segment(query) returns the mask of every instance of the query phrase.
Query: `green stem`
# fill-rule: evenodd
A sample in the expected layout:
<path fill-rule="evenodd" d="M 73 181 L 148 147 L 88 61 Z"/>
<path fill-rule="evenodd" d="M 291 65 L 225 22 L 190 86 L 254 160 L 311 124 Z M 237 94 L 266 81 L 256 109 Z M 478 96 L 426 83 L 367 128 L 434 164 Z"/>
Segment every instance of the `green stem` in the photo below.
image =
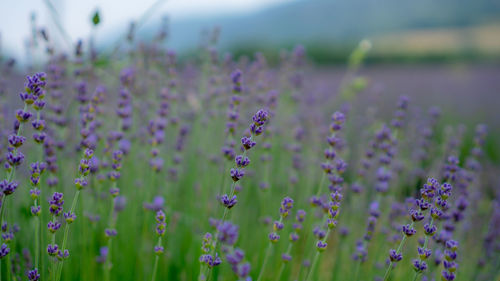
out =
<path fill-rule="evenodd" d="M 156 279 L 157 270 L 159 261 L 159 257 L 161 257 L 157 254 L 156 256 L 153 270 L 152 281 L 155 281 Z M 161 246 L 162 239 L 160 235 L 158 238 L 158 241 L 157 246 Z"/>
<path fill-rule="evenodd" d="M 65 227 L 63 240 L 62 247 L 63 254 L 66 247 L 69 231 L 69 223 L 66 223 Z M 79 189 L 78 189 L 75 194 L 73 200 L 70 211 L 70 213 L 74 213 L 75 208 L 79 197 L 80 191 Z M 59 281 L 61 277 L 63 267 L 64 259 L 62 259 L 59 264 L 58 266 L 58 270 L 57 277 L 56 281 Z"/>
<path fill-rule="evenodd" d="M 326 173 L 323 172 L 322 175 L 319 186 L 318 185 L 318 190 L 316 194 L 316 197 L 319 197 L 321 194 L 323 184 L 326 177 Z"/>
<path fill-rule="evenodd" d="M 35 268 L 39 269 L 38 268 L 39 264 L 40 244 L 40 219 L 37 215 L 35 218 Z M 35 200 L 35 207 L 37 205 Z"/>
<path fill-rule="evenodd" d="M 309 281 L 312 275 L 313 275 L 314 269 L 318 261 L 320 253 L 321 252 L 317 251 L 313 259 L 313 263 L 312 263 L 309 271 L 306 277 L 306 281 Z"/>
<path fill-rule="evenodd" d="M 105 267 L 104 278 L 105 281 L 109 281 L 110 279 L 110 273 L 112 266 L 111 260 L 112 254 L 112 242 L 113 238 L 111 235 L 108 239 L 108 244 L 107 242 L 108 250 L 108 255 L 106 259 Z M 114 229 L 116 220 L 115 219 L 114 209 L 115 207 L 115 202 L 114 198 L 112 198 L 112 202 L 111 211 L 109 218 L 109 223 L 110 229 Z M 116 188 L 116 182 L 117 181 L 113 182 L 112 188 Z"/>
<path fill-rule="evenodd" d="M 427 235 L 426 234 L 424 243 L 423 248 L 426 249 L 428 244 L 429 239 L 429 235 Z M 421 271 L 419 272 L 415 272 L 414 279 L 413 279 L 414 281 L 417 280 L 420 275 Z M 431 228 L 433 225 L 434 219 L 435 218 L 431 217 L 430 226 Z M 422 261 L 421 257 L 420 260 L 421 261 Z"/>
<path fill-rule="evenodd" d="M 358 280 L 359 272 L 362 261 L 361 263 L 361 259 L 357 261 L 356 262 L 356 266 L 355 273 L 353 281 L 354 281 Z"/>
<path fill-rule="evenodd" d="M 282 262 L 278 276 L 277 281 L 281 280 L 282 275 L 286 266 L 287 262 Z M 290 243 L 285 254 L 288 255 L 290 254 L 293 244 L 291 243 Z"/>
<path fill-rule="evenodd" d="M 405 242 L 406 242 L 407 236 L 403 234 L 403 237 L 396 251 L 396 254 L 399 254 L 404 246 Z M 384 278 L 383 280 L 385 281 L 387 280 L 389 276 L 393 266 L 393 262 L 391 261 L 385 273 Z M 414 222 L 412 222 L 410 226 L 411 229 L 414 225 Z"/>
<path fill-rule="evenodd" d="M 271 242 L 270 242 L 266 251 L 265 257 L 261 268 L 260 271 L 259 275 L 257 279 L 257 281 L 260 281 L 264 273 L 265 269 L 267 263 L 272 250 L 273 243 Z"/>

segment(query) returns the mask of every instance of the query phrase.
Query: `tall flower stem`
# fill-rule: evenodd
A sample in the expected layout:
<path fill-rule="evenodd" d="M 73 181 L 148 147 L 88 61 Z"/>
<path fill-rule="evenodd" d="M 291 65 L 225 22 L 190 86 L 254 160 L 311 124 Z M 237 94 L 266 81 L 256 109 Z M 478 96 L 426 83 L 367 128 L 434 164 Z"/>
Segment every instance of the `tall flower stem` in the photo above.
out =
<path fill-rule="evenodd" d="M 315 255 L 309 271 L 306 277 L 306 281 L 307 281 L 311 280 L 315 267 L 319 259 L 321 252 L 318 250 Z M 328 239 L 329 233 L 330 235 L 331 230 L 329 227 L 326 233 L 325 237 L 324 237 L 322 242 L 324 242 Z"/>
<path fill-rule="evenodd" d="M 69 223 L 66 223 L 64 233 L 62 246 L 62 250 L 63 254 L 66 247 L 69 231 Z M 75 194 L 72 203 L 70 211 L 70 213 L 74 213 L 78 200 L 80 192 L 79 188 Z M 59 281 L 61 277 L 63 267 L 64 259 L 62 259 L 59 264 L 58 267 L 57 273 L 57 277 L 56 281 Z"/>
<path fill-rule="evenodd" d="M 257 279 L 257 281 L 259 281 L 261 280 L 265 270 L 269 257 L 272 251 L 272 246 L 273 246 L 272 242 L 270 242 L 267 248 L 265 256 L 262 267 L 261 267 L 259 275 Z"/>
<path fill-rule="evenodd" d="M 160 255 L 156 255 L 155 259 L 155 263 L 154 263 L 152 279 L 150 280 L 155 281 L 156 279 L 157 271 L 159 260 Z M 161 246 L 162 241 L 162 237 L 160 235 L 158 238 L 157 246 Z"/>
<path fill-rule="evenodd" d="M 112 254 L 112 242 L 113 238 L 111 235 L 108 239 L 107 245 L 108 249 L 108 255 L 106 261 L 106 263 L 104 269 L 105 270 L 104 275 L 104 279 L 105 281 L 109 281 L 110 279 L 110 273 L 112 266 L 111 260 Z M 115 210 L 115 201 L 113 198 L 112 203 L 111 210 L 109 220 L 109 224 L 108 224 L 111 229 L 114 229 L 116 222 L 114 208 Z M 113 188 L 117 187 L 116 186 L 116 181 L 114 181 L 113 184 Z"/>
<path fill-rule="evenodd" d="M 404 245 L 406 241 L 407 237 L 406 235 L 403 235 L 403 238 L 402 238 L 398 247 L 396 251 L 396 254 L 400 254 Z M 384 281 L 388 280 L 390 274 L 392 269 L 393 265 L 394 262 L 391 261 L 386 271 L 383 279 Z M 411 225 L 410 223 L 410 227 L 411 229 L 414 225 L 414 222 L 412 221 Z M 427 236 L 426 239 L 427 241 Z"/>
<path fill-rule="evenodd" d="M 423 248 L 426 249 L 428 244 L 429 239 L 429 235 L 425 235 L 425 239 L 424 243 Z M 413 279 L 414 281 L 417 280 L 421 273 L 421 272 L 416 271 Z M 432 216 L 431 218 L 431 222 L 430 220 L 429 226 L 432 227 L 434 222 L 434 218 Z"/>
<path fill-rule="evenodd" d="M 287 263 L 285 262 L 283 262 L 281 266 L 279 271 L 278 278 L 276 279 L 277 281 L 281 280 L 282 275 L 284 271 L 285 267 Z M 293 244 L 290 243 L 285 254 L 288 255 L 290 254 L 292 247 Z"/>

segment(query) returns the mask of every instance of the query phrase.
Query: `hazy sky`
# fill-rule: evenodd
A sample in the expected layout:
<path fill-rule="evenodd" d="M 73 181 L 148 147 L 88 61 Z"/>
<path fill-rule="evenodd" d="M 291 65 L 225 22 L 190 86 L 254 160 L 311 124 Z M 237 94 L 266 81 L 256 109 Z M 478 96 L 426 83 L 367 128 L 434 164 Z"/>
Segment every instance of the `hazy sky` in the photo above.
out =
<path fill-rule="evenodd" d="M 67 32 L 73 41 L 79 38 L 86 38 L 90 30 L 90 16 L 98 8 L 101 13 L 102 24 L 99 29 L 101 33 L 112 30 L 117 26 L 138 18 L 158 0 L 107 0 L 103 1 L 93 0 L 48 0 L 54 5 Z M 2 50 L 12 52 L 18 57 L 25 53 L 25 42 L 30 33 L 30 16 L 34 11 L 37 16 L 36 20 L 38 25 L 48 27 L 53 36 L 55 25 L 44 0 L 0 0 L 0 41 Z M 245 13 L 261 9 L 269 5 L 288 1 L 286 0 L 165 0 L 160 9 L 155 11 L 154 18 L 167 14 L 172 22 L 181 19 L 223 14 Z"/>

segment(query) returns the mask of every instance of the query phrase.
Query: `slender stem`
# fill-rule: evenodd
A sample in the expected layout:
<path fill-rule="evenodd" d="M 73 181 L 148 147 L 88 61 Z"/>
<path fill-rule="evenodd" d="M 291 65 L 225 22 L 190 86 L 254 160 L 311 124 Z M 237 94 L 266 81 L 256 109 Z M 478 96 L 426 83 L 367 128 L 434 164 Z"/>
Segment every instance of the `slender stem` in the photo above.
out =
<path fill-rule="evenodd" d="M 7 280 L 10 281 L 11 279 L 12 264 L 11 263 L 11 255 L 8 255 L 7 258 Z"/>
<path fill-rule="evenodd" d="M 51 264 L 51 268 L 50 272 L 51 276 L 51 280 L 54 281 L 56 280 L 55 265 L 56 267 L 56 258 L 52 257 Z M 55 232 L 51 234 L 51 244 L 54 245 L 55 245 L 55 242 L 56 236 Z M 54 216 L 53 214 L 52 221 L 53 222 L 57 221 L 56 220 L 55 214 Z"/>
<path fill-rule="evenodd" d="M 429 239 L 429 235 L 425 235 L 425 239 L 424 243 L 423 248 L 426 249 L 428 244 Z M 413 281 L 417 280 L 420 275 L 421 272 L 422 274 L 422 271 L 416 271 L 414 277 Z M 432 227 L 434 220 L 434 219 L 432 216 L 431 219 L 429 226 L 430 224 L 430 227 Z M 420 260 L 421 261 L 422 261 L 421 257 Z"/>
<path fill-rule="evenodd" d="M 278 276 L 277 281 L 281 280 L 282 275 L 284 271 L 285 267 L 287 263 L 288 262 L 282 262 Z M 290 254 L 293 244 L 291 243 L 290 243 L 285 254 L 288 255 Z"/>
<path fill-rule="evenodd" d="M 260 281 L 264 273 L 265 269 L 267 263 L 272 250 L 273 243 L 271 242 L 270 242 L 266 251 L 266 252 L 262 267 L 261 267 L 259 275 L 257 279 L 257 281 Z"/>
<path fill-rule="evenodd" d="M 39 264 L 40 244 L 40 219 L 37 215 L 35 218 L 35 268 L 39 269 L 38 268 Z M 36 200 L 35 202 L 35 207 L 36 205 Z"/>
<path fill-rule="evenodd" d="M 66 223 L 65 228 L 62 246 L 62 250 L 63 254 L 66 247 L 69 231 L 69 225 L 71 224 Z M 74 213 L 75 208 L 79 197 L 80 191 L 79 189 L 78 189 L 75 194 L 73 200 L 70 211 L 70 213 Z M 59 281 L 61 277 L 63 267 L 64 259 L 62 259 L 59 264 L 58 268 L 57 279 L 54 280 Z"/>
<path fill-rule="evenodd" d="M 106 259 L 105 270 L 104 280 L 109 281 L 110 279 L 110 273 L 112 266 L 111 260 L 112 254 L 112 242 L 113 238 L 111 235 L 108 239 L 108 244 L 107 242 L 108 250 L 108 255 Z M 112 202 L 111 211 L 109 219 L 109 224 L 108 224 L 111 229 L 113 229 L 115 225 L 115 211 L 114 213 L 115 206 L 115 202 L 114 198 L 112 198 Z M 115 181 L 112 188 L 116 187 L 116 181 Z"/>
<path fill-rule="evenodd" d="M 152 279 L 150 280 L 154 281 L 156 280 L 156 276 L 159 259 L 159 258 L 158 254 L 155 258 L 155 262 L 154 265 Z"/>
<path fill-rule="evenodd" d="M 407 236 L 403 234 L 403 237 L 396 251 L 396 254 L 399 254 L 404 246 L 405 242 L 406 242 Z M 384 281 L 388 280 L 389 276 L 393 266 L 393 262 L 391 261 L 385 273 L 383 281 L 384 279 Z M 411 229 L 414 225 L 414 222 L 412 222 L 410 226 Z"/>
<path fill-rule="evenodd" d="M 306 281 L 309 281 L 312 276 L 315 267 L 318 261 L 320 255 L 320 251 L 318 250 L 315 255 L 313 259 L 313 263 L 312 263 L 309 271 L 307 275 L 306 276 Z M 328 239 L 329 233 L 330 235 L 331 230 L 329 227 L 322 241 L 323 242 L 324 242 Z"/>
<path fill-rule="evenodd" d="M 215 260 L 215 256 L 218 244 L 218 239 L 217 239 L 219 232 L 218 228 L 214 237 L 215 238 L 214 243 L 213 249 L 211 253 L 212 256 Z M 224 208 L 223 216 L 219 222 L 219 224 L 222 224 L 225 220 L 228 214 L 228 208 Z M 229 198 L 232 198 L 233 194 L 234 196 L 235 186 L 236 182 L 233 181 L 231 188 L 231 192 Z M 211 273 L 211 267 L 208 267 L 207 270 L 207 276 L 209 277 Z M 197 279 L 200 279 L 202 274 L 202 271 L 200 271 L 200 277 Z"/>
<path fill-rule="evenodd" d="M 153 271 L 152 279 L 150 280 L 154 281 L 156 280 L 157 268 L 158 268 L 159 258 L 160 257 L 157 253 L 155 260 Z M 158 238 L 158 241 L 157 246 L 161 246 L 161 243 L 162 239 L 160 235 Z"/>
<path fill-rule="evenodd" d="M 326 177 L 326 173 L 323 172 L 322 175 L 319 186 L 318 185 L 318 190 L 316 194 L 316 197 L 319 197 L 321 194 L 323 184 Z"/>
<path fill-rule="evenodd" d="M 306 281 L 308 281 L 310 280 L 312 275 L 313 275 L 314 269 L 318 261 L 320 253 L 321 252 L 317 251 L 313 259 L 313 263 L 312 263 L 309 271 L 306 277 Z"/>
<path fill-rule="evenodd" d="M 361 259 L 357 261 L 356 260 L 356 265 L 354 278 L 353 281 L 354 281 L 358 280 L 359 272 L 362 261 L 361 263 Z"/>

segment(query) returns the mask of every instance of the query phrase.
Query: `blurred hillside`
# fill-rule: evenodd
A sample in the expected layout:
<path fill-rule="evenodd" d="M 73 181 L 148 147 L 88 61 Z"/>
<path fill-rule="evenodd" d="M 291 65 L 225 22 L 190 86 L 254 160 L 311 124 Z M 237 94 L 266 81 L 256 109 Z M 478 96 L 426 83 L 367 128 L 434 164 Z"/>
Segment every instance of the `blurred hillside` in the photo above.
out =
<path fill-rule="evenodd" d="M 440 61 L 469 60 L 498 61 L 500 57 L 500 1 L 486 0 L 401 1 L 397 0 L 306 0 L 293 1 L 253 13 L 181 20 L 172 22 L 169 46 L 178 49 L 194 49 L 198 44 L 201 30 L 216 26 L 221 27 L 220 46 L 224 50 L 229 50 L 236 54 L 251 54 L 259 49 L 272 58 L 278 56 L 278 49 L 300 43 L 307 46 L 312 59 L 318 62 L 329 63 L 341 62 L 357 42 L 363 38 L 370 38 L 375 44 L 369 61 Z M 145 27 L 141 33 L 143 39 L 152 37 L 157 28 L 158 23 L 151 23 Z"/>

